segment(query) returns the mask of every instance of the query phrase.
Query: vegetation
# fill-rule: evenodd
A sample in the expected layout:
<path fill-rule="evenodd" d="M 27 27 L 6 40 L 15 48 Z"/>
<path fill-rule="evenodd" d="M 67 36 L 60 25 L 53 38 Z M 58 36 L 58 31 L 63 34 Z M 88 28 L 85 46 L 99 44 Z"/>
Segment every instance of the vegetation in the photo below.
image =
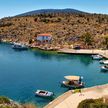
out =
<path fill-rule="evenodd" d="M 108 49 L 108 36 L 105 36 L 104 39 L 103 43 L 106 49 Z"/>
<path fill-rule="evenodd" d="M 21 105 L 17 103 L 13 102 L 15 101 L 10 101 L 10 99 L 6 97 L 2 96 L 0 96 L 0 108 L 38 108 L 33 104 L 27 104 Z"/>
<path fill-rule="evenodd" d="M 9 40 L 13 41 L 17 41 L 26 42 L 32 44 L 32 39 L 40 33 L 51 33 L 53 36 L 52 44 L 55 46 L 56 45 L 60 45 L 67 44 L 65 45 L 79 44 L 88 48 L 93 46 L 95 48 L 101 47 L 105 47 L 108 48 L 107 42 L 108 40 L 107 38 L 103 39 L 102 40 L 102 36 L 104 36 L 108 35 L 108 15 L 97 14 L 77 13 L 71 14 L 73 13 L 65 13 L 55 12 L 57 13 L 36 14 L 38 15 L 26 16 L 9 17 L 1 19 L 0 20 L 0 38 Z"/>
<path fill-rule="evenodd" d="M 108 108 L 108 102 L 104 103 L 102 98 L 100 99 L 89 99 L 83 100 L 80 104 L 79 102 L 78 108 Z"/>
<path fill-rule="evenodd" d="M 84 34 L 83 34 L 81 38 L 82 38 L 82 41 L 86 44 L 84 45 L 90 46 L 88 45 L 92 45 L 93 41 L 92 35 L 90 33 L 86 33 Z"/>
<path fill-rule="evenodd" d="M 1 96 L 0 97 L 0 104 L 5 104 L 3 103 L 9 104 L 10 102 L 10 101 L 7 97 Z"/>

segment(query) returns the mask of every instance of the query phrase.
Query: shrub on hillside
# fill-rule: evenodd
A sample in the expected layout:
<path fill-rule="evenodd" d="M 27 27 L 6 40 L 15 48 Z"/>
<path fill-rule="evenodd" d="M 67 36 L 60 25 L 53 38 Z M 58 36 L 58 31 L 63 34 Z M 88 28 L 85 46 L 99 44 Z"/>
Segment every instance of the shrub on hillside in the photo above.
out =
<path fill-rule="evenodd" d="M 103 103 L 97 104 L 98 103 L 94 104 L 92 104 L 91 103 L 90 108 L 108 108 L 108 104 Z"/>
<path fill-rule="evenodd" d="M 85 99 L 87 100 L 83 100 L 80 104 L 79 102 L 78 108 L 90 108 L 90 104 L 95 103 L 95 100 L 91 99 Z"/>
<path fill-rule="evenodd" d="M 101 98 L 99 99 L 89 99 L 83 100 L 83 101 L 79 103 L 78 108 L 108 108 L 108 103 L 103 103 L 103 99 Z"/>
<path fill-rule="evenodd" d="M 4 104 L 5 103 L 9 104 L 10 102 L 10 101 L 7 97 L 1 96 L 0 97 L 0 104 Z"/>

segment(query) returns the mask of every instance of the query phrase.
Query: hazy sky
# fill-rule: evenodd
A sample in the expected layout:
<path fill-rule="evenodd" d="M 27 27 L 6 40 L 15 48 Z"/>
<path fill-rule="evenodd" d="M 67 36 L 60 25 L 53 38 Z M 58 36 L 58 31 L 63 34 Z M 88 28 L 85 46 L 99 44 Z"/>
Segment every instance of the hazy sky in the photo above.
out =
<path fill-rule="evenodd" d="M 2 17 L 11 16 L 23 13 L 29 11 L 40 9 L 50 9 L 61 8 L 59 9 L 64 8 L 71 8 L 76 9 L 87 12 L 98 13 L 104 13 L 108 14 L 108 0 L 0 0 L 0 18 Z"/>

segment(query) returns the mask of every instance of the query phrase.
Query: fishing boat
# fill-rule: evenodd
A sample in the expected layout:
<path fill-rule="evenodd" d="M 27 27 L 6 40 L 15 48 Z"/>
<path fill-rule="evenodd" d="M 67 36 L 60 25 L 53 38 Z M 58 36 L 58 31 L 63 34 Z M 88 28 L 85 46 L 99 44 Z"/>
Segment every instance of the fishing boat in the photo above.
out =
<path fill-rule="evenodd" d="M 12 48 L 14 49 L 23 50 L 27 50 L 29 48 L 25 45 L 20 43 L 13 43 Z"/>
<path fill-rule="evenodd" d="M 107 65 L 108 64 L 108 60 L 102 60 L 101 59 L 100 64 L 104 64 Z"/>
<path fill-rule="evenodd" d="M 64 87 L 76 89 L 74 88 L 83 88 L 84 87 L 84 83 L 82 81 L 83 77 L 77 76 L 65 76 L 64 79 L 65 77 L 66 81 L 62 81 L 62 83 L 61 83 Z"/>
<path fill-rule="evenodd" d="M 108 71 L 108 65 L 105 65 L 101 67 L 101 70 L 106 71 Z"/>
<path fill-rule="evenodd" d="M 101 55 L 92 55 L 92 59 L 97 60 L 99 60 L 103 58 Z"/>
<path fill-rule="evenodd" d="M 37 90 L 35 93 L 36 96 L 45 97 L 53 97 L 54 93 L 49 91 L 41 90 Z"/>

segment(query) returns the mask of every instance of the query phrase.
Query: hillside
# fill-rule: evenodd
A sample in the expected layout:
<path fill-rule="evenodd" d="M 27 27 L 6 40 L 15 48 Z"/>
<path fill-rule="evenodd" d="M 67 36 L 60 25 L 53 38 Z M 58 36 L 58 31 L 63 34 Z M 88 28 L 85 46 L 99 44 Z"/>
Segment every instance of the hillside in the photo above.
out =
<path fill-rule="evenodd" d="M 95 47 L 95 48 L 99 47 L 103 47 L 103 36 L 106 36 L 108 33 L 108 15 L 94 14 L 90 14 L 78 11 L 78 12 L 71 13 L 69 12 L 55 12 L 51 11 L 48 13 L 39 13 L 38 15 L 39 10 L 37 13 L 38 14 L 28 15 L 27 16 L 28 12 L 25 16 L 20 15 L 13 17 L 4 18 L 0 20 L 0 37 L 4 39 L 11 39 L 14 41 L 20 41 L 29 42 L 29 40 L 34 39 L 35 36 L 40 33 L 51 33 L 53 36 L 53 40 L 52 44 L 61 44 L 59 45 L 66 44 L 80 44 L 84 46 L 85 44 L 83 39 L 82 41 L 82 35 L 89 33 L 92 38 L 93 38 L 93 42 L 91 46 Z M 42 11 L 41 9 L 40 11 Z"/>
<path fill-rule="evenodd" d="M 38 10 L 27 12 L 16 16 L 30 16 L 40 14 L 44 14 L 57 13 L 65 13 L 63 14 L 68 13 L 72 14 L 73 12 L 73 14 L 76 13 L 86 13 L 75 9 L 40 9 L 42 10 Z"/>

